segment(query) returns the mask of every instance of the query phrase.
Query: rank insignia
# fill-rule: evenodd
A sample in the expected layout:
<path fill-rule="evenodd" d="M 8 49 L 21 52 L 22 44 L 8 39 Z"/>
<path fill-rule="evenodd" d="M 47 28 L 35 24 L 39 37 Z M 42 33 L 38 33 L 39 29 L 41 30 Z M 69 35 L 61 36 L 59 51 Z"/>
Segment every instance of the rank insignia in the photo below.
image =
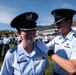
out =
<path fill-rule="evenodd" d="M 46 58 L 43 56 L 41 57 L 34 58 L 34 61 L 38 60 L 42 60 Z"/>

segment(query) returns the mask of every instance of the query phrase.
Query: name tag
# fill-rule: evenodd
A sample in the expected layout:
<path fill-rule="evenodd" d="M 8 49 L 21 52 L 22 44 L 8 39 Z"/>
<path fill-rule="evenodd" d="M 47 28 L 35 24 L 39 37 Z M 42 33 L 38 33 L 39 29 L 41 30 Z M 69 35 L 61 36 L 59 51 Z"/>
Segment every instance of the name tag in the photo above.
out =
<path fill-rule="evenodd" d="M 22 61 L 17 61 L 17 63 L 26 62 L 28 61 L 26 60 L 20 60 Z"/>

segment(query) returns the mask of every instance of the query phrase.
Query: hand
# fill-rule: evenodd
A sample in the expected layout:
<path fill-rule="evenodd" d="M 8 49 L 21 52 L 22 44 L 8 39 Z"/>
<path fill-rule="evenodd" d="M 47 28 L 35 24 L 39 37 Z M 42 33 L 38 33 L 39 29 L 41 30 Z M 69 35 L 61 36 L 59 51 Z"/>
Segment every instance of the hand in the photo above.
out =
<path fill-rule="evenodd" d="M 47 54 L 49 54 L 47 55 L 51 57 L 54 53 L 54 50 L 48 50 Z"/>

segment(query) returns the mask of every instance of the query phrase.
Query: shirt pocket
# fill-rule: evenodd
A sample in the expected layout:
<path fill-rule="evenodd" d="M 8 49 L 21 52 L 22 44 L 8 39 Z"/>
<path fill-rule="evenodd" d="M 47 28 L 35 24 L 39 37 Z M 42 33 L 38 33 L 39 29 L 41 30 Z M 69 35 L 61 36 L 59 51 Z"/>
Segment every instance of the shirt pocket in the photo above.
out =
<path fill-rule="evenodd" d="M 35 71 L 37 75 L 43 75 L 43 74 L 45 70 L 45 64 L 46 66 L 45 61 L 44 59 L 41 60 L 35 60 L 34 63 Z"/>

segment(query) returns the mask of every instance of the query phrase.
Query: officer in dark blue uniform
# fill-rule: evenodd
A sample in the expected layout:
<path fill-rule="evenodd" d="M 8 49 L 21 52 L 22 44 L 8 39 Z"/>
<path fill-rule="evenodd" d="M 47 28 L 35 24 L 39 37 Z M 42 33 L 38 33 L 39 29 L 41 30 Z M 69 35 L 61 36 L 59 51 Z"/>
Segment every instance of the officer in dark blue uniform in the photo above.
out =
<path fill-rule="evenodd" d="M 47 54 L 42 51 L 43 50 L 45 49 L 43 47 L 39 47 L 40 43 L 38 41 L 38 44 L 35 40 L 36 32 L 37 25 L 36 24 L 36 20 L 38 19 L 38 15 L 34 12 L 28 12 L 26 13 L 20 14 L 20 15 L 16 17 L 12 20 L 11 25 L 12 27 L 17 29 L 18 31 L 19 36 L 22 38 L 22 42 L 18 45 L 12 49 L 9 49 L 9 50 L 6 55 L 1 69 L 1 75 L 44 75 L 45 69 L 48 68 L 49 64 L 48 63 L 48 58 Z"/>
<path fill-rule="evenodd" d="M 58 9 L 54 10 L 50 13 L 54 16 L 55 20 L 54 25 L 55 23 L 59 33 L 58 36 L 57 36 L 51 41 L 46 45 L 50 48 L 48 49 L 50 49 L 54 48 L 55 52 L 55 53 L 51 50 L 48 51 L 48 55 L 53 59 L 55 63 L 54 64 L 54 70 L 53 75 L 74 75 L 72 74 L 76 73 L 76 35 L 73 29 L 71 28 L 72 24 L 73 17 L 76 13 L 76 11 L 71 9 Z"/>

